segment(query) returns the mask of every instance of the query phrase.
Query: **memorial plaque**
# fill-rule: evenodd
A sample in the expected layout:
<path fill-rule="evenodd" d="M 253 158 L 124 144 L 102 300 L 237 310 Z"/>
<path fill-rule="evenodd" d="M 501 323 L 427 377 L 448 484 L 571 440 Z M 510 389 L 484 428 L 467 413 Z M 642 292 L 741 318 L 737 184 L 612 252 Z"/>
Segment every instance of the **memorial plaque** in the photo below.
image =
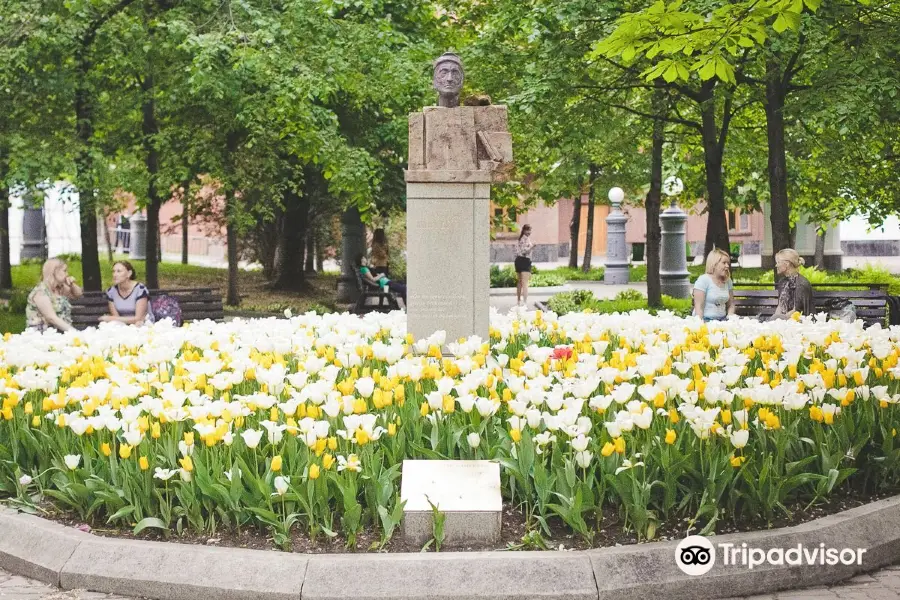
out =
<path fill-rule="evenodd" d="M 499 464 L 491 461 L 428 460 L 404 460 L 403 465 L 401 487 L 401 500 L 405 502 L 403 528 L 404 538 L 412 544 L 423 544 L 433 537 L 433 512 L 429 500 L 445 517 L 445 545 L 462 545 L 492 543 L 499 540 L 502 514 L 502 502 Z"/>

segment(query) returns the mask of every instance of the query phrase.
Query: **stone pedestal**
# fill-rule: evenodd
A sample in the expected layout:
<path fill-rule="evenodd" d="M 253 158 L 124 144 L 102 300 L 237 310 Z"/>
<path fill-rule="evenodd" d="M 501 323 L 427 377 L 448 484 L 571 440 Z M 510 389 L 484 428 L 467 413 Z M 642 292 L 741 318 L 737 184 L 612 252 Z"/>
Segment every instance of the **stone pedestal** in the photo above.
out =
<path fill-rule="evenodd" d="M 629 262 L 628 249 L 626 243 L 626 224 L 629 218 L 620 211 L 620 203 L 611 198 L 612 202 L 612 210 L 606 218 L 607 228 L 607 253 L 604 271 L 604 284 L 627 284 L 629 280 Z"/>
<path fill-rule="evenodd" d="M 130 258 L 137 260 L 146 260 L 147 224 L 146 216 L 141 213 L 135 213 L 130 220 Z"/>
<path fill-rule="evenodd" d="M 357 207 L 351 207 L 345 211 L 341 217 L 341 250 L 342 254 L 341 265 L 341 273 L 337 286 L 337 301 L 343 303 L 353 303 L 357 301 L 359 293 L 355 271 L 356 267 L 354 263 L 358 255 L 365 255 L 366 251 L 365 230 Z"/>
<path fill-rule="evenodd" d="M 664 210 L 660 216 L 661 238 L 660 259 L 660 282 L 662 294 L 677 298 L 687 298 L 691 296 L 691 287 L 686 258 L 686 224 L 688 216 L 673 201 L 670 207 Z"/>
<path fill-rule="evenodd" d="M 407 330 L 417 339 L 427 338 L 436 331 L 445 330 L 447 342 L 474 335 L 488 339 L 489 319 L 490 191 L 491 173 L 487 171 L 447 171 L 419 170 L 406 172 L 407 192 Z"/>
<path fill-rule="evenodd" d="M 23 210 L 23 218 L 22 241 L 20 259 L 39 259 L 43 260 L 47 258 L 47 239 L 43 209 L 25 206 Z"/>
<path fill-rule="evenodd" d="M 452 546 L 495 542 L 499 540 L 501 529 L 502 505 L 499 464 L 490 461 L 416 460 L 404 460 L 403 465 L 401 487 L 401 500 L 406 502 L 404 509 L 403 536 L 406 541 L 418 545 L 423 545 L 433 537 L 433 513 L 429 500 L 445 516 L 444 527 L 445 538 L 443 543 Z"/>

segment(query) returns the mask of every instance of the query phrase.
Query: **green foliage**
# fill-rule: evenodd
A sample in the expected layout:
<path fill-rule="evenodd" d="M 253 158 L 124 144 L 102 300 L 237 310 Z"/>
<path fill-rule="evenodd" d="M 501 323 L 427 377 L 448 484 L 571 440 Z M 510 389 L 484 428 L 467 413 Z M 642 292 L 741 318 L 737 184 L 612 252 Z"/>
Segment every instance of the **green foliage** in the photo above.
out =
<path fill-rule="evenodd" d="M 14 312 L 4 309 L 0 309 L 0 334 L 11 333 L 15 334 L 24 331 L 26 325 L 24 312 L 20 313 Z"/>
<path fill-rule="evenodd" d="M 490 270 L 490 288 L 501 288 L 516 287 L 517 283 L 517 276 L 513 267 L 508 265 L 502 268 L 498 265 L 491 265 Z"/>
<path fill-rule="evenodd" d="M 637 301 L 645 299 L 645 297 L 640 291 L 633 289 L 628 289 L 620 292 L 616 295 L 615 300 L 620 301 Z"/>
<path fill-rule="evenodd" d="M 622 313 L 638 310 L 648 310 L 646 297 L 636 290 L 627 290 L 619 293 L 614 300 L 604 300 L 595 298 L 591 292 L 586 290 L 578 290 L 571 292 L 565 292 L 554 295 L 548 302 L 548 308 L 554 312 L 561 315 L 566 313 L 586 311 L 603 314 Z M 693 307 L 691 299 L 676 299 L 663 295 L 663 310 L 671 311 L 680 316 L 689 316 Z M 656 314 L 657 310 L 649 309 L 650 314 Z"/>

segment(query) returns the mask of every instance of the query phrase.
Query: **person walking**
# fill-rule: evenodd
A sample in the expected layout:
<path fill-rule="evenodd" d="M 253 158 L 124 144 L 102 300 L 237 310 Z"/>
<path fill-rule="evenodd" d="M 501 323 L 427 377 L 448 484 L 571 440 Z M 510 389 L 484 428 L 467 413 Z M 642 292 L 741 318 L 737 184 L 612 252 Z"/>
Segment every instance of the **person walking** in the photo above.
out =
<path fill-rule="evenodd" d="M 525 224 L 522 228 L 516 247 L 515 268 L 517 275 L 517 306 L 527 306 L 529 281 L 531 276 L 532 262 L 531 258 L 534 245 L 531 240 L 530 236 L 532 230 L 530 224 Z"/>

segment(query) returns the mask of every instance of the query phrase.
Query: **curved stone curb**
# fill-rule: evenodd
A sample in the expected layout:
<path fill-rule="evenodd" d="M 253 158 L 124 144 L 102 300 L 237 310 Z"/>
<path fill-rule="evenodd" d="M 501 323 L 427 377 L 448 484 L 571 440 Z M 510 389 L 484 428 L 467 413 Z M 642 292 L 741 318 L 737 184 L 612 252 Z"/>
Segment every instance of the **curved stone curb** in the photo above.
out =
<path fill-rule="evenodd" d="M 710 537 L 714 545 L 729 543 L 763 549 L 803 547 L 866 548 L 861 565 L 809 566 L 724 566 L 719 550 L 713 570 L 696 578 L 681 573 L 674 560 L 678 540 L 579 552 L 476 552 L 310 555 L 105 538 L 86 534 L 36 517 L 0 509 L 0 568 L 62 587 L 165 600 L 222 599 L 385 600 L 530 599 L 567 600 L 644 599 L 652 596 L 691 600 L 759 594 L 800 587 L 828 585 L 900 560 L 900 495 L 790 528 Z"/>

